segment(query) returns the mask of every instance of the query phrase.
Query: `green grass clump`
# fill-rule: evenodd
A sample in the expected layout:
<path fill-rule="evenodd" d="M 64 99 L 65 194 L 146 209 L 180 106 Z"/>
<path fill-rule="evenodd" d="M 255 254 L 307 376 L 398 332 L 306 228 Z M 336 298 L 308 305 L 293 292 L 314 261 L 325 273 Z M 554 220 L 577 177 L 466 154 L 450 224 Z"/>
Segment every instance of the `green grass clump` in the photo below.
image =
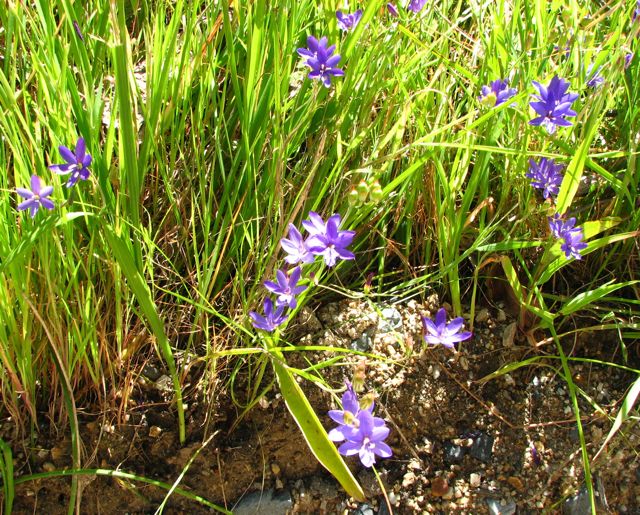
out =
<path fill-rule="evenodd" d="M 199 381 L 214 388 L 222 356 L 243 355 L 245 348 L 261 348 L 245 314 L 262 303 L 262 280 L 273 276 L 281 258 L 278 241 L 311 210 L 327 215 L 342 212 L 346 227 L 357 231 L 355 262 L 341 264 L 339 277 L 345 289 L 359 290 L 372 272 L 374 293 L 408 299 L 433 287 L 449 299 L 457 315 L 477 299 L 488 276 L 508 284 L 521 310 L 521 329 L 531 336 L 539 328 L 555 337 L 580 426 L 569 361 L 559 342 L 570 316 L 587 310 L 605 324 L 605 313 L 620 312 L 615 324 L 623 338 L 637 338 L 637 285 L 638 174 L 637 170 L 640 112 L 639 58 L 625 68 L 625 55 L 638 49 L 639 24 L 630 20 L 635 3 L 513 1 L 486 4 L 445 0 L 414 15 L 402 9 L 399 19 L 389 16 L 382 1 L 370 2 L 355 32 L 340 33 L 335 18 L 336 2 L 300 2 L 168 0 L 123 2 L 59 0 L 27 4 L 10 0 L 0 12 L 0 208 L 0 386 L 4 407 L 23 432 L 34 430 L 46 409 L 54 422 L 69 420 L 76 435 L 76 408 L 89 402 L 126 412 L 128 386 L 154 352 L 163 359 L 172 378 L 180 440 L 186 440 L 183 399 L 187 359 L 195 356 L 207 365 Z M 566 78 L 579 97 L 573 126 L 551 135 L 529 124 L 532 79 L 546 83 L 555 75 Z M 296 52 L 310 34 L 337 44 L 345 74 L 329 89 L 310 79 Z M 576 216 L 589 244 L 583 262 L 568 261 L 549 237 L 546 217 L 556 210 Z M 59 161 L 57 145 L 72 146 L 82 135 L 93 158 L 90 180 L 68 189 L 46 166 Z M 524 176 L 529 158 L 552 157 L 567 167 L 556 205 L 542 202 Z M 32 218 L 17 212 L 15 188 L 26 186 L 32 173 L 54 186 L 55 209 Z M 519 93 L 509 102 L 491 109 L 478 101 L 481 85 L 505 77 Z M 376 200 L 353 206 L 348 193 L 363 180 L 382 189 Z M 601 67 L 604 84 L 594 91 L 585 85 L 588 66 Z M 74 447 L 74 468 L 81 468 L 80 447 Z M 581 433 L 587 477 L 589 460 Z M 561 276 L 568 287 L 551 286 Z M 65 403 L 51 403 L 63 394 Z"/>

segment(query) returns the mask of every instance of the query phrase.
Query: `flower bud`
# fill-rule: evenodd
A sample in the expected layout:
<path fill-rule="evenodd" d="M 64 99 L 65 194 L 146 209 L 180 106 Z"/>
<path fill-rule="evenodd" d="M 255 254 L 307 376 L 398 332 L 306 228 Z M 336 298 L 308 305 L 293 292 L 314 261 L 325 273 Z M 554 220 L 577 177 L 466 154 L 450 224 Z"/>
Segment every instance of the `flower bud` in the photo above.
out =
<path fill-rule="evenodd" d="M 375 394 L 371 392 L 361 397 L 359 404 L 361 410 L 365 410 L 369 408 L 373 405 L 375 398 Z"/>
<path fill-rule="evenodd" d="M 350 206 L 356 206 L 359 202 L 359 196 L 358 191 L 354 188 L 352 188 L 348 195 L 348 201 Z"/>
<path fill-rule="evenodd" d="M 484 105 L 491 106 L 495 106 L 497 99 L 496 93 L 492 91 L 482 98 L 481 97 L 480 103 Z"/>
<path fill-rule="evenodd" d="M 357 364 L 355 368 L 352 384 L 354 391 L 359 392 L 363 389 L 366 376 L 366 360 L 362 358 Z"/>
<path fill-rule="evenodd" d="M 344 419 L 344 423 L 348 425 L 354 426 L 358 423 L 358 419 L 350 412 L 346 410 L 343 413 Z"/>
<path fill-rule="evenodd" d="M 370 198 L 372 202 L 379 202 L 383 197 L 383 192 L 381 186 L 377 180 L 376 180 L 371 187 L 370 194 Z"/>
<path fill-rule="evenodd" d="M 366 202 L 367 198 L 369 194 L 369 187 L 365 180 L 361 180 L 357 187 L 358 199 L 361 202 Z"/>

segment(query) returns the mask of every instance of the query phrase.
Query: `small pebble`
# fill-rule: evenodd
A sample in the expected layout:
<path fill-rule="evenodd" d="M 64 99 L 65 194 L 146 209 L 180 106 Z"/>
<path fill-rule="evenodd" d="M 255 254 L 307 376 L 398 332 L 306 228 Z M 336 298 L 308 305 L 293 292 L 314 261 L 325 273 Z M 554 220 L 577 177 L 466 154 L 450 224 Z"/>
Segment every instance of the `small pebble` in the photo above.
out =
<path fill-rule="evenodd" d="M 160 427 L 156 426 L 151 426 L 149 430 L 149 437 L 151 438 L 155 438 L 159 437 L 162 432 L 162 430 Z"/>
<path fill-rule="evenodd" d="M 507 482 L 514 488 L 519 492 L 522 492 L 524 489 L 524 485 L 521 479 L 517 477 L 514 476 L 507 478 Z"/>
<path fill-rule="evenodd" d="M 512 502 L 507 503 L 504 499 L 500 501 L 493 499 L 486 499 L 485 501 L 489 509 L 489 513 L 493 515 L 511 515 L 515 514 L 516 510 L 516 504 Z"/>
<path fill-rule="evenodd" d="M 452 464 L 461 463 L 468 449 L 454 444 L 450 442 L 445 442 L 443 446 L 444 452 L 443 460 L 448 464 Z"/>
<path fill-rule="evenodd" d="M 481 433 L 476 437 L 475 437 L 472 445 L 470 449 L 470 454 L 475 458 L 485 463 L 490 461 L 492 456 L 494 439 L 492 436 L 485 433 Z"/>
<path fill-rule="evenodd" d="M 42 465 L 42 470 L 45 472 L 51 472 L 55 470 L 56 470 L 56 468 L 54 464 L 50 462 L 44 462 Z"/>
<path fill-rule="evenodd" d="M 383 333 L 391 332 L 395 330 L 399 330 L 402 326 L 402 317 L 399 311 L 396 308 L 390 307 L 382 309 L 380 319 L 378 323 L 378 330 Z"/>
<path fill-rule="evenodd" d="M 431 494 L 436 497 L 442 497 L 446 495 L 449 491 L 449 487 L 448 483 L 445 478 L 439 476 L 433 479 L 431 485 Z"/>
<path fill-rule="evenodd" d="M 479 323 L 487 321 L 489 317 L 489 312 L 486 308 L 482 308 L 484 309 L 479 310 L 476 315 L 475 318 L 475 322 Z"/>
<path fill-rule="evenodd" d="M 473 474 L 470 474 L 470 486 L 473 488 L 477 488 L 479 487 L 481 482 L 481 478 L 480 474 L 475 473 L 471 473 Z"/>
<path fill-rule="evenodd" d="M 503 332 L 502 339 L 502 345 L 505 347 L 513 347 L 517 328 L 517 322 L 513 322 L 506 327 Z"/>

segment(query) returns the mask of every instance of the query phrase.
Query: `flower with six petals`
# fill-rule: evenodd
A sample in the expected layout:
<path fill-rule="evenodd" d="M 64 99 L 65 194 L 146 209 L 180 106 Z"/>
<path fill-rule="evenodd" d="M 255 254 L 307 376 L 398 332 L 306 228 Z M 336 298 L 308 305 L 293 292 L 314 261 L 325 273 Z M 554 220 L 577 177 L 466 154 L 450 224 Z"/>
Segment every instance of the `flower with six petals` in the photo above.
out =
<path fill-rule="evenodd" d="M 40 178 L 36 175 L 31 175 L 31 190 L 24 188 L 16 187 L 16 192 L 25 200 L 16 207 L 20 211 L 29 209 L 31 218 L 34 218 L 39 208 L 43 207 L 48 210 L 51 210 L 55 207 L 53 201 L 48 198 L 53 192 L 53 186 L 43 186 Z"/>
<path fill-rule="evenodd" d="M 319 40 L 312 36 L 308 36 L 307 40 L 308 48 L 298 48 L 297 53 L 306 59 L 305 63 L 311 70 L 307 76 L 311 79 L 317 79 L 321 80 L 324 86 L 328 88 L 331 84 L 331 76 L 344 76 L 344 71 L 336 66 L 342 57 L 338 54 L 334 55 L 335 49 L 335 45 L 327 46 L 327 38 L 323 37 Z"/>
<path fill-rule="evenodd" d="M 76 184 L 79 179 L 86 180 L 89 178 L 90 172 L 88 168 L 91 164 L 92 160 L 92 156 L 86 153 L 86 147 L 84 138 L 80 137 L 78 140 L 74 151 L 72 151 L 64 145 L 59 146 L 59 151 L 66 163 L 62 164 L 50 165 L 48 168 L 58 175 L 66 175 L 71 174 L 66 184 L 67 188 L 69 188 Z"/>
<path fill-rule="evenodd" d="M 556 164 L 554 160 L 543 157 L 538 164 L 532 159 L 529 160 L 529 170 L 525 177 L 532 179 L 531 186 L 535 188 L 543 190 L 543 197 L 546 199 L 553 195 L 557 195 L 564 177 L 561 172 L 563 165 Z"/>
<path fill-rule="evenodd" d="M 350 14 L 342 13 L 339 9 L 336 13 L 338 23 L 338 27 L 343 31 L 347 32 L 355 28 L 359 22 L 362 17 L 363 13 L 361 9 L 359 9 L 353 13 L 348 13 Z"/>
<path fill-rule="evenodd" d="M 289 276 L 284 270 L 278 270 L 276 274 L 277 282 L 269 281 L 264 281 L 264 286 L 270 291 L 278 296 L 276 303 L 277 306 L 286 306 L 293 309 L 297 306 L 297 302 L 295 296 L 307 289 L 307 286 L 297 286 L 301 276 L 301 269 L 299 266 L 294 268 Z"/>
<path fill-rule="evenodd" d="M 307 247 L 312 254 L 323 256 L 325 263 L 328 267 L 333 267 L 336 263 L 337 259 L 351 260 L 355 258 L 355 254 L 347 249 L 351 243 L 355 235 L 355 231 L 339 230 L 339 226 L 341 221 L 341 216 L 337 214 L 332 215 L 325 224 L 317 213 L 310 212 L 310 221 L 303 221 L 303 225 L 311 235 L 306 243 Z"/>
<path fill-rule="evenodd" d="M 448 348 L 455 350 L 454 344 L 468 339 L 472 337 L 472 333 L 467 331 L 461 331 L 465 320 L 460 316 L 447 323 L 447 314 L 445 309 L 441 308 L 436 314 L 435 318 L 435 322 L 426 317 L 422 317 L 424 328 L 424 338 L 427 343 L 435 345 L 440 344 Z"/>
<path fill-rule="evenodd" d="M 554 76 L 547 87 L 536 81 L 532 81 L 538 90 L 537 100 L 530 103 L 530 105 L 539 116 L 531 120 L 528 124 L 536 126 L 543 126 L 549 134 L 553 134 L 558 126 L 570 126 L 573 124 L 566 119 L 567 116 L 577 116 L 577 113 L 571 109 L 572 103 L 578 98 L 578 94 L 574 93 L 566 93 L 571 83 L 555 76 Z"/>
<path fill-rule="evenodd" d="M 256 312 L 252 311 L 249 314 L 252 320 L 252 324 L 255 328 L 264 330 L 268 332 L 272 332 L 280 325 L 285 322 L 287 316 L 283 314 L 284 306 L 280 306 L 274 311 L 273 301 L 267 297 L 264 301 L 264 317 Z"/>

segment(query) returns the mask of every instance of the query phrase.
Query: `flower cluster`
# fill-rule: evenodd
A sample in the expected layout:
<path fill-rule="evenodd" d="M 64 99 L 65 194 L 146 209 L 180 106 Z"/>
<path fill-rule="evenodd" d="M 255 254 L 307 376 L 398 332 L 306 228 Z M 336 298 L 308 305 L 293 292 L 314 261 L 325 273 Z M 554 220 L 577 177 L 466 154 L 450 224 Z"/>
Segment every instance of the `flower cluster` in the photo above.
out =
<path fill-rule="evenodd" d="M 481 94 L 479 97 L 479 101 L 483 104 L 491 106 L 497 106 L 505 102 L 517 93 L 517 89 L 508 87 L 508 81 L 500 79 L 497 79 L 489 84 L 481 87 Z"/>
<path fill-rule="evenodd" d="M 550 231 L 555 238 L 563 240 L 561 248 L 568 260 L 571 256 L 577 259 L 581 259 L 580 251 L 587 248 L 587 244 L 582 241 L 584 236 L 581 228 L 575 227 L 576 219 L 572 217 L 565 221 L 562 216 L 556 213 L 553 217 L 548 217 Z"/>
<path fill-rule="evenodd" d="M 337 66 L 341 59 L 340 54 L 335 54 L 336 46 L 334 45 L 328 46 L 328 41 L 326 37 L 317 38 L 310 35 L 307 38 L 307 48 L 297 48 L 297 53 L 305 59 L 304 64 L 310 68 L 308 78 L 320 80 L 325 87 L 329 88 L 331 85 L 331 77 L 344 76 L 344 71 Z M 352 13 L 345 13 L 340 10 L 336 11 L 336 15 L 338 26 L 342 31 L 347 32 L 353 30 L 359 23 L 363 15 L 362 9 L 359 9 Z M 410 0 L 406 7 L 407 10 L 416 13 L 420 12 L 426 5 L 426 0 Z M 398 9 L 394 3 L 389 2 L 385 5 L 391 17 L 398 17 L 399 13 Z"/>
<path fill-rule="evenodd" d="M 85 141 L 81 136 L 78 140 L 74 152 L 62 144 L 59 148 L 59 152 L 66 163 L 57 165 L 50 165 L 48 168 L 55 173 L 61 175 L 66 175 L 71 174 L 66 184 L 67 188 L 74 186 L 79 179 L 87 180 L 90 175 L 89 167 L 92 161 L 92 156 L 86 152 L 86 146 Z M 41 178 L 36 175 L 31 175 L 31 189 L 16 187 L 17 194 L 25 200 L 18 205 L 17 209 L 21 211 L 29 209 L 32 218 L 35 216 L 40 207 L 50 210 L 54 209 L 55 205 L 53 201 L 48 198 L 53 192 L 53 186 L 43 186 Z"/>
<path fill-rule="evenodd" d="M 572 117 L 577 116 L 577 113 L 571 109 L 572 104 L 578 97 L 578 93 L 567 93 L 570 83 L 554 75 L 547 87 L 537 81 L 533 81 L 534 85 L 538 90 L 537 100 L 530 103 L 530 105 L 539 116 L 531 120 L 528 124 L 536 126 L 543 126 L 549 134 L 553 134 L 558 126 L 570 126 L 573 124 L 565 118 L 569 116 Z"/>
<path fill-rule="evenodd" d="M 468 331 L 463 331 L 464 318 L 460 317 L 455 318 L 447 324 L 447 314 L 445 308 L 441 308 L 436 314 L 435 321 L 423 316 L 422 318 L 424 329 L 424 338 L 426 342 L 432 345 L 440 344 L 455 351 L 455 343 L 461 342 L 472 337 L 472 333 Z"/>
<path fill-rule="evenodd" d="M 305 239 L 295 225 L 289 224 L 289 237 L 281 239 L 280 243 L 286 254 L 284 260 L 291 265 L 297 265 L 289 272 L 283 269 L 278 270 L 276 274 L 276 281 L 265 281 L 264 285 L 266 289 L 277 296 L 275 304 L 270 298 L 264 299 L 264 315 L 251 311 L 249 315 L 255 328 L 270 332 L 287 320 L 287 316 L 284 312 L 285 308 L 294 309 L 298 306 L 296 296 L 306 290 L 307 286 L 299 285 L 302 275 L 302 269 L 301 265 L 313 262 L 317 256 L 321 256 L 328 267 L 334 267 L 338 259 L 351 260 L 356 257 L 347 247 L 351 244 L 355 235 L 355 231 L 345 230 L 340 230 L 341 218 L 340 214 L 334 214 L 325 222 L 319 214 L 312 211 L 309 215 L 309 220 L 303 220 L 302 225 L 309 236 Z"/>
<path fill-rule="evenodd" d="M 306 59 L 305 63 L 311 70 L 307 76 L 311 79 L 318 79 L 322 81 L 323 85 L 327 88 L 331 86 L 331 76 L 344 76 L 344 71 L 336 66 L 342 57 L 338 54 L 334 54 L 336 45 L 327 46 L 328 41 L 326 37 L 321 37 L 319 41 L 313 36 L 308 36 L 307 41 L 308 48 L 297 48 L 298 54 Z"/>
<path fill-rule="evenodd" d="M 553 195 L 557 195 L 563 179 L 562 169 L 563 165 L 555 163 L 554 159 L 541 158 L 538 164 L 532 159 L 529 160 L 529 171 L 525 176 L 532 179 L 531 186 L 542 190 L 544 199 L 546 199 Z"/>
<path fill-rule="evenodd" d="M 346 380 L 346 390 L 342 397 L 342 410 L 331 410 L 327 413 L 331 419 L 339 425 L 328 433 L 330 440 L 337 442 L 343 442 L 338 449 L 343 456 L 349 456 L 358 454 L 362 464 L 366 467 L 372 467 L 375 463 L 375 456 L 386 458 L 392 456 L 392 449 L 384 442 L 390 431 L 382 418 L 373 416 L 374 401 L 364 402 L 359 400 L 351 384 Z"/>
<path fill-rule="evenodd" d="M 314 260 L 314 256 L 322 256 L 326 265 L 332 268 L 336 263 L 337 259 L 350 260 L 354 259 L 354 254 L 347 249 L 353 240 L 356 232 L 348 230 L 340 230 L 341 218 L 339 214 L 332 215 L 325 223 L 319 214 L 312 211 L 309 215 L 309 220 L 305 220 L 301 223 L 309 235 L 305 241 L 301 234 L 293 224 L 289 224 L 289 238 L 283 238 L 280 243 L 287 254 L 285 260 L 291 264 L 310 262 Z"/>

